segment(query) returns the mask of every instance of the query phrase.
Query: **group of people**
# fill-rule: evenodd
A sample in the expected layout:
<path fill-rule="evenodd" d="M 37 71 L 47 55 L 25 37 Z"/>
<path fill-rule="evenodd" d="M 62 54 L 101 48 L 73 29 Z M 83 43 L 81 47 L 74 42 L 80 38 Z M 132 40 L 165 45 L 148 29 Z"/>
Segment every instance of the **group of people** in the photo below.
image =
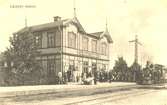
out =
<path fill-rule="evenodd" d="M 63 84 L 69 82 L 79 82 L 80 81 L 80 77 L 81 77 L 79 72 L 78 72 L 77 68 L 75 69 L 74 67 L 73 69 L 69 69 L 68 71 L 62 73 L 61 71 L 59 72 L 58 73 L 58 84 Z"/>
<path fill-rule="evenodd" d="M 162 68 L 158 68 L 159 66 L 156 69 L 156 66 L 152 64 L 147 63 L 146 67 L 142 69 L 140 68 L 136 70 L 132 69 L 124 70 L 120 72 L 121 71 L 111 70 L 110 71 L 103 69 L 99 70 L 98 71 L 96 67 L 92 68 L 89 72 L 89 70 L 84 70 L 86 71 L 78 72 L 80 71 L 76 69 L 78 68 L 71 68 L 65 72 L 59 72 L 58 74 L 59 82 L 57 83 L 62 84 L 69 82 L 76 82 L 84 84 L 97 84 L 97 80 L 99 82 L 108 82 L 115 81 L 132 82 L 140 82 L 148 79 L 154 81 L 156 83 L 160 81 L 163 76 Z"/>
<path fill-rule="evenodd" d="M 58 84 L 64 84 L 68 82 L 76 82 L 84 84 L 97 84 L 97 81 L 102 82 L 110 81 L 111 83 L 112 75 L 108 72 L 107 72 L 104 70 L 99 70 L 98 72 L 97 68 L 94 68 L 90 71 L 85 71 L 81 73 L 82 72 L 80 72 L 76 69 L 70 70 L 72 69 L 65 71 L 67 72 L 62 72 L 64 73 L 60 72 L 58 74 Z"/>

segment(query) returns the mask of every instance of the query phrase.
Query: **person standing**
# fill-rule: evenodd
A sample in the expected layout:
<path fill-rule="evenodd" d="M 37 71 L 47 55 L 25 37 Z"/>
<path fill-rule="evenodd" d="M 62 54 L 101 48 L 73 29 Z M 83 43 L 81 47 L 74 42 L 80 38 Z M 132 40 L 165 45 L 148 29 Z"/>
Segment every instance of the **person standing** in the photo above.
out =
<path fill-rule="evenodd" d="M 82 81 L 85 82 L 87 78 L 86 75 L 86 73 L 84 71 L 83 74 Z"/>
<path fill-rule="evenodd" d="M 93 71 L 94 75 L 94 83 L 96 86 L 97 82 L 97 68 L 95 67 Z"/>
<path fill-rule="evenodd" d="M 62 84 L 62 72 L 59 72 L 58 74 L 59 84 Z"/>
<path fill-rule="evenodd" d="M 77 73 L 75 66 L 73 69 L 73 82 L 76 82 L 77 80 L 76 81 Z"/>
<path fill-rule="evenodd" d="M 68 71 L 67 69 L 67 74 L 68 82 L 71 82 L 72 80 L 72 67 L 70 65 Z"/>
<path fill-rule="evenodd" d="M 65 71 L 63 77 L 63 83 L 65 83 L 66 84 L 68 80 L 67 75 L 67 71 Z"/>

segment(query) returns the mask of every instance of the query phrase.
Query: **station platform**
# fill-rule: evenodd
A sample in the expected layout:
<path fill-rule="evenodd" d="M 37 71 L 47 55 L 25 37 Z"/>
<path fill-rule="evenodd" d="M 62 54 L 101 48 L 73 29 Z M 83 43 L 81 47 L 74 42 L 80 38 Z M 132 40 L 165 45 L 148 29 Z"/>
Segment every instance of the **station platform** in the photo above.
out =
<path fill-rule="evenodd" d="M 109 83 L 97 83 L 97 85 L 81 85 L 74 83 L 69 83 L 65 85 L 47 85 L 29 86 L 25 86 L 7 87 L 0 87 L 0 98 L 11 97 L 21 96 L 32 95 L 49 94 L 57 94 L 58 98 L 60 95 L 61 97 L 71 95 L 69 94 L 78 95 L 89 95 L 100 92 L 105 92 L 109 91 L 110 92 L 115 91 L 119 91 L 121 89 L 129 89 L 137 86 L 136 83 L 118 82 L 113 82 Z"/>

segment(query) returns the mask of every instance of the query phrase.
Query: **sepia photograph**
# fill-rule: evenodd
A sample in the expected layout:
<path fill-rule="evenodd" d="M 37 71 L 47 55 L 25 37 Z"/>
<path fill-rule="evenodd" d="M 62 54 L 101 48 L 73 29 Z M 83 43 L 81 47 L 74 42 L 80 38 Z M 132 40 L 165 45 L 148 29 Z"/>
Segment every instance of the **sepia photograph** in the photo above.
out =
<path fill-rule="evenodd" d="M 167 64 L 166 60 L 167 48 L 167 20 L 167 0 L 0 0 L 0 105 L 167 105 Z"/>

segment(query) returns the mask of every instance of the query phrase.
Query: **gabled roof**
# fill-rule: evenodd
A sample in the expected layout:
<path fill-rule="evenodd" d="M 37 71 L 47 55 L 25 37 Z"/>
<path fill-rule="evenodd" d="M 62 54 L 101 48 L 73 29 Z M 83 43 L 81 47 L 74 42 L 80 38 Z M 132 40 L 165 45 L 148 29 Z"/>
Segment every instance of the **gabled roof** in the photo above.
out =
<path fill-rule="evenodd" d="M 77 18 L 74 18 L 70 19 L 66 19 L 52 22 L 38 25 L 30 26 L 31 27 L 26 27 L 22 29 L 15 33 L 22 33 L 28 31 L 30 29 L 32 31 L 38 31 L 46 29 L 53 28 L 59 26 L 64 26 L 70 23 L 75 24 L 73 25 L 77 25 L 76 26 L 80 32 L 86 33 L 82 26 L 78 20 Z"/>
<path fill-rule="evenodd" d="M 86 32 L 82 26 L 79 21 L 76 17 L 73 18 L 66 24 L 70 23 L 74 24 L 78 29 L 79 32 L 86 33 Z"/>
<path fill-rule="evenodd" d="M 97 32 L 91 33 L 89 34 L 96 36 L 96 37 L 100 37 L 100 36 L 103 32 L 102 30 L 101 32 Z"/>
<path fill-rule="evenodd" d="M 109 33 L 107 27 L 106 30 L 100 35 L 101 39 L 102 37 L 106 37 L 109 43 L 113 43 L 113 41 Z"/>
<path fill-rule="evenodd" d="M 22 33 L 28 31 L 30 29 L 32 31 L 39 31 L 45 29 L 53 28 L 59 26 L 63 26 L 63 22 L 65 22 L 69 20 L 70 19 L 63 19 L 65 20 L 61 20 L 48 23 L 38 25 L 30 26 L 31 27 L 26 27 L 22 29 L 15 33 Z"/>
<path fill-rule="evenodd" d="M 113 41 L 108 31 L 103 31 L 99 32 L 91 33 L 89 34 L 97 37 L 100 38 L 98 39 L 105 37 L 106 37 L 109 43 L 113 43 Z"/>
<path fill-rule="evenodd" d="M 29 27 L 25 27 L 17 32 L 16 33 L 16 34 L 20 34 L 25 32 L 29 32 L 31 30 L 32 32 L 39 31 L 52 28 L 60 26 L 67 26 L 69 24 L 74 24 L 77 28 L 79 32 L 95 37 L 99 39 L 103 37 L 106 37 L 109 43 L 113 43 L 113 41 L 108 31 L 108 30 L 103 31 L 99 32 L 91 33 L 86 33 L 86 32 L 82 26 L 79 21 L 75 16 L 74 18 L 70 19 L 65 19 L 52 22 L 38 25 L 31 26 Z"/>

